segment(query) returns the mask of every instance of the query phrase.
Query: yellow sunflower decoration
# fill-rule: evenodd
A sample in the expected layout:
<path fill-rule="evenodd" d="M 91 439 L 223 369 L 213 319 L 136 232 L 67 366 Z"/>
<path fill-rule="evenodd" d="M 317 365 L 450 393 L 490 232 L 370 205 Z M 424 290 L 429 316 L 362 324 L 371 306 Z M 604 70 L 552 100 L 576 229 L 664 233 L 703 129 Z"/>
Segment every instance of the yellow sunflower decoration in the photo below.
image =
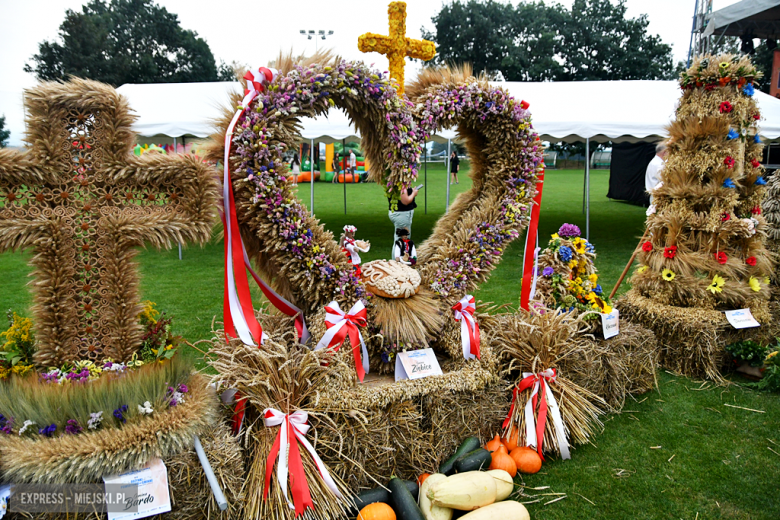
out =
<path fill-rule="evenodd" d="M 662 271 L 662 277 L 665 281 L 669 282 L 673 280 L 674 280 L 675 276 L 676 276 L 674 272 L 667 268 Z"/>
<path fill-rule="evenodd" d="M 750 288 L 755 292 L 759 292 L 761 289 L 761 284 L 759 280 L 753 277 L 750 277 L 749 282 Z"/>
<path fill-rule="evenodd" d="M 725 279 L 718 275 L 715 275 L 711 283 L 707 289 L 714 294 L 720 293 L 724 289 L 722 289 L 725 284 Z"/>

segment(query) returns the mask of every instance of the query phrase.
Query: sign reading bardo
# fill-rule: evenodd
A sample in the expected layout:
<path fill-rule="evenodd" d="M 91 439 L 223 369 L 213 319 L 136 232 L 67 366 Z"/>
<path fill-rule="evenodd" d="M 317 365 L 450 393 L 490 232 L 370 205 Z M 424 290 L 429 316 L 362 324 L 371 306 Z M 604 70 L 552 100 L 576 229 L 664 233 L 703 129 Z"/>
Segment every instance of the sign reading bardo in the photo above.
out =
<path fill-rule="evenodd" d="M 751 310 L 748 308 L 746 309 L 742 309 L 727 311 L 725 311 L 726 318 L 732 326 L 736 329 L 759 327 L 760 323 L 752 316 Z"/>
<path fill-rule="evenodd" d="M 395 381 L 406 379 L 413 380 L 436 375 L 442 375 L 442 371 L 432 348 L 428 348 L 420 350 L 401 352 L 396 355 L 395 377 Z"/>
<path fill-rule="evenodd" d="M 121 512 L 109 512 L 107 520 L 126 520 L 143 518 L 171 511 L 171 505 L 166 468 L 162 460 L 158 458 L 152 460 L 143 468 L 120 475 L 109 477 L 104 477 L 105 484 L 135 489 L 134 493 L 129 493 L 125 501 L 125 510 Z"/>

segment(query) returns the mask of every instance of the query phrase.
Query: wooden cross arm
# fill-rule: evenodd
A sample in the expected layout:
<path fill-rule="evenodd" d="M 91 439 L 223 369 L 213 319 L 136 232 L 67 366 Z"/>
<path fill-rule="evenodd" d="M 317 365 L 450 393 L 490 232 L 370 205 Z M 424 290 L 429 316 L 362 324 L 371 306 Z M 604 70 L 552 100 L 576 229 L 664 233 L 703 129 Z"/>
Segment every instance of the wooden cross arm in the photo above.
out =
<path fill-rule="evenodd" d="M 167 245 L 171 241 L 190 241 L 204 243 L 211 238 L 211 230 L 217 219 L 217 206 L 220 196 L 216 170 L 192 155 L 176 155 L 168 156 L 157 153 L 146 153 L 139 157 L 134 156 L 122 162 L 107 166 L 106 171 L 116 182 L 159 187 L 160 191 L 174 191 L 177 195 L 174 199 L 170 197 L 155 213 L 168 216 L 158 221 L 164 226 L 157 230 L 161 235 L 141 233 L 158 248 Z"/>

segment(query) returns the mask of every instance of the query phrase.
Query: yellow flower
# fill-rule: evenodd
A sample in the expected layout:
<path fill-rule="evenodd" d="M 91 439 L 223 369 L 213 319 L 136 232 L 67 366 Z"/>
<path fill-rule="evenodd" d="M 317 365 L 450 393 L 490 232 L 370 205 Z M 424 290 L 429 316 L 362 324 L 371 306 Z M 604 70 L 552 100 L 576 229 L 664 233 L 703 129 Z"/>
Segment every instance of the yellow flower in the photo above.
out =
<path fill-rule="evenodd" d="M 598 279 L 598 275 L 594 273 L 590 275 L 589 274 L 588 278 L 591 283 L 595 285 L 596 284 L 597 284 Z"/>
<path fill-rule="evenodd" d="M 589 301 L 594 302 L 594 301 L 597 297 L 597 295 L 595 293 L 591 292 L 587 294 L 585 298 Z"/>
<path fill-rule="evenodd" d="M 637 269 L 637 273 L 644 273 L 646 270 L 647 272 L 648 266 L 646 265 L 642 265 Z"/>
<path fill-rule="evenodd" d="M 559 235 L 556 233 L 555 233 L 551 235 L 551 238 L 554 240 L 559 238 Z"/>
<path fill-rule="evenodd" d="M 665 281 L 670 281 L 674 280 L 675 276 L 676 276 L 674 272 L 667 268 L 662 271 L 662 276 Z"/>
<path fill-rule="evenodd" d="M 718 275 L 715 275 L 711 283 L 707 289 L 714 294 L 722 292 L 722 289 L 725 284 L 725 279 Z"/>
<path fill-rule="evenodd" d="M 749 282 L 750 288 L 755 292 L 759 292 L 761 289 L 761 283 L 756 278 L 752 277 L 750 277 Z"/>
<path fill-rule="evenodd" d="M 582 283 L 582 279 L 580 277 L 576 277 L 574 280 L 574 283 L 577 285 L 581 285 Z"/>
<path fill-rule="evenodd" d="M 607 314 L 611 313 L 613 309 L 611 305 L 604 303 L 603 313 Z"/>
<path fill-rule="evenodd" d="M 772 352 L 767 355 L 766 360 L 768 360 L 776 356 L 780 351 L 775 350 L 775 351 Z"/>
<path fill-rule="evenodd" d="M 578 261 L 574 259 L 573 259 L 568 262 L 568 267 L 573 269 L 573 268 L 577 267 L 578 263 Z"/>
<path fill-rule="evenodd" d="M 765 276 L 764 279 L 764 284 L 768 285 L 769 283 L 770 285 L 770 278 L 767 276 Z"/>

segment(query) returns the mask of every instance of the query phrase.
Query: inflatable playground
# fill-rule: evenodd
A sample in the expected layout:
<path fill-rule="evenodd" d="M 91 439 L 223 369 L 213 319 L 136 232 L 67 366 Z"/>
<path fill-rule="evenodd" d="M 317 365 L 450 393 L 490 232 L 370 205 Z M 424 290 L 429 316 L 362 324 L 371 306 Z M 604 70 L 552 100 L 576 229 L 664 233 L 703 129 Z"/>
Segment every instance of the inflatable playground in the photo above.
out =
<path fill-rule="evenodd" d="M 360 149 L 358 143 L 332 143 L 324 146 L 325 154 L 319 153 L 315 155 L 314 174 L 314 181 L 346 183 L 367 182 L 369 171 L 369 162 Z M 300 144 L 299 155 L 302 159 L 301 172 L 296 179 L 298 183 L 311 182 L 311 174 L 312 170 L 311 157 L 308 145 Z M 350 152 L 354 152 L 356 159 L 356 165 L 354 176 L 349 170 L 349 158 Z"/>

